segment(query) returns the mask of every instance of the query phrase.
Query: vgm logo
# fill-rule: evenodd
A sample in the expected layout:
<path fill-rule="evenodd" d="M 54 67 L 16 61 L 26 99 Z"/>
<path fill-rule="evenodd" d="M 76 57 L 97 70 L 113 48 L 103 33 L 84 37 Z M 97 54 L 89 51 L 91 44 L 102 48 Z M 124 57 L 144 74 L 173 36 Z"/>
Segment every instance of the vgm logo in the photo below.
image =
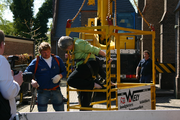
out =
<path fill-rule="evenodd" d="M 151 86 L 147 85 L 149 86 L 143 86 L 130 88 L 124 89 L 118 89 L 118 109 L 120 110 L 124 109 L 125 110 L 130 110 L 147 109 L 151 109 Z"/>
<path fill-rule="evenodd" d="M 125 97 L 121 97 L 120 102 L 120 103 L 124 104 L 125 102 Z"/>
<path fill-rule="evenodd" d="M 126 92 L 120 93 L 119 92 L 118 96 L 122 96 L 125 95 L 125 97 L 121 97 L 120 99 L 120 103 L 125 104 L 126 101 L 125 100 L 126 98 L 127 102 L 131 102 L 134 101 L 132 102 L 137 101 L 138 101 L 140 96 L 141 95 L 136 93 L 140 91 L 134 91 L 131 93 L 130 89 L 128 95 Z"/>

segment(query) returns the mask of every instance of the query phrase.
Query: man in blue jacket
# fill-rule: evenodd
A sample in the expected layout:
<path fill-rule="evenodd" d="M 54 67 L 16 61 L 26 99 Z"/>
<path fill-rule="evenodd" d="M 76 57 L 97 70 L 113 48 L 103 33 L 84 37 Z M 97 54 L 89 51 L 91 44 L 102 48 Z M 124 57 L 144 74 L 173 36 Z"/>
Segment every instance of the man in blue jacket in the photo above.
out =
<path fill-rule="evenodd" d="M 150 57 L 150 52 L 147 50 L 146 49 L 143 53 L 144 55 L 144 59 L 141 60 L 138 65 L 136 69 L 136 77 L 138 80 L 140 76 L 140 83 L 150 83 L 152 79 L 152 59 Z M 139 77 L 139 73 L 140 71 L 140 75 Z"/>
<path fill-rule="evenodd" d="M 61 78 L 66 77 L 66 69 L 64 64 L 62 60 L 59 56 L 55 56 L 51 55 L 51 48 L 50 44 L 46 42 L 42 42 L 39 47 L 39 53 L 42 55 L 32 61 L 28 67 L 26 68 L 25 72 L 30 72 L 35 73 L 35 80 L 32 80 L 32 83 L 31 83 L 33 87 L 37 88 L 38 96 L 37 94 L 38 106 L 38 111 L 47 111 L 47 105 L 50 98 L 51 100 L 51 102 L 55 111 L 64 111 L 64 107 L 63 98 L 59 85 Z M 38 64 L 38 66 L 35 65 Z M 37 61 L 38 59 L 38 63 Z"/>

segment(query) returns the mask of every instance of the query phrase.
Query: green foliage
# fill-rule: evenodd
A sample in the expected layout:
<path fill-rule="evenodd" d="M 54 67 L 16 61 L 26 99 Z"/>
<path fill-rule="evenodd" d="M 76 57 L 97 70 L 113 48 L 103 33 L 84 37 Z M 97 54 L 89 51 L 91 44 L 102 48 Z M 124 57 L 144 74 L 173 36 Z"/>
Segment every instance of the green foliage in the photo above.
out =
<path fill-rule="evenodd" d="M 46 34 L 48 30 L 49 29 L 47 25 L 48 21 L 48 19 L 53 17 L 52 4 L 52 0 L 45 0 L 45 1 L 42 6 L 43 7 L 39 8 L 39 12 L 38 12 L 34 21 L 34 29 L 36 29 L 40 27 L 40 29 L 36 31 L 39 33 L 41 33 L 40 35 L 35 38 L 43 38 L 46 42 L 48 39 L 48 38 Z"/>
<path fill-rule="evenodd" d="M 0 24 L 2 24 L 3 20 L 3 13 L 5 9 L 5 4 L 0 4 Z"/>
<path fill-rule="evenodd" d="M 4 31 L 3 32 L 7 35 L 13 35 L 14 33 L 13 23 L 9 21 L 4 19 L 3 16 L 3 14 L 5 10 L 10 2 L 10 0 L 4 0 L 2 4 L 0 4 L 0 29 Z"/>
<path fill-rule="evenodd" d="M 12 4 L 10 5 L 10 9 L 12 12 L 14 16 L 13 15 L 14 24 L 15 32 L 20 35 L 21 35 L 21 37 L 31 38 L 31 36 L 23 33 L 24 32 L 29 32 L 29 28 L 28 30 L 27 26 L 30 28 L 30 22 L 33 18 L 33 4 L 34 0 L 13 0 Z M 26 21 L 28 22 L 26 23 L 27 25 L 26 27 L 25 22 Z"/>
<path fill-rule="evenodd" d="M 13 22 L 11 22 L 7 20 L 0 21 L 2 22 L 0 25 L 0 29 L 4 31 L 3 32 L 7 35 L 10 35 L 15 36 L 14 27 L 13 26 Z"/>
<path fill-rule="evenodd" d="M 13 0 L 2 0 L 6 5 L 7 6 L 11 4 Z"/>
<path fill-rule="evenodd" d="M 21 36 L 22 37 L 30 38 L 32 39 L 36 39 L 36 43 L 38 43 L 44 41 L 48 41 L 49 37 L 45 34 L 47 33 L 49 28 L 48 27 L 47 25 L 49 17 L 50 18 L 52 18 L 53 14 L 52 9 L 52 0 L 45 0 L 45 1 L 39 10 L 39 11 L 34 19 L 33 16 L 33 4 L 34 0 L 12 0 L 12 2 L 10 6 L 10 8 L 14 16 L 13 17 L 14 23 L 15 33 Z"/>
<path fill-rule="evenodd" d="M 36 40 L 36 44 L 40 43 L 43 41 L 51 42 L 50 41 L 50 34 L 47 34 L 47 32 L 49 33 L 50 28 L 48 28 L 47 23 L 48 23 L 48 19 L 53 17 L 52 6 L 53 1 L 51 0 L 45 0 L 45 1 L 39 10 L 39 11 L 34 19 L 33 14 L 33 6 L 34 0 L 3 0 L 3 3 L 5 4 L 0 4 L 0 29 L 4 31 L 6 35 L 10 35 L 17 36 L 34 39 Z M 3 18 L 3 13 L 5 9 L 7 9 L 8 6 L 10 6 L 10 10 L 12 11 L 13 15 L 13 23 L 4 19 Z"/>

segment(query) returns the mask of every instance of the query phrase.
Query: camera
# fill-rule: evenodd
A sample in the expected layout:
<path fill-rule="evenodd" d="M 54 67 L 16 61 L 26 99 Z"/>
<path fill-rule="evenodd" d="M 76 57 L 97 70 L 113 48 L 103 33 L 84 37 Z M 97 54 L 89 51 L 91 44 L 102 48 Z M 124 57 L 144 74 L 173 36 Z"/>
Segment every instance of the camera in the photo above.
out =
<path fill-rule="evenodd" d="M 19 71 L 14 69 L 15 65 L 15 61 L 19 60 L 19 57 L 17 56 L 12 55 L 8 57 L 8 61 L 10 64 L 12 71 L 13 69 L 14 75 L 16 75 L 20 72 Z M 31 83 L 31 81 L 34 77 L 33 73 L 31 72 L 24 72 L 26 73 L 22 73 L 23 77 L 23 81 L 26 83 Z"/>
<path fill-rule="evenodd" d="M 19 73 L 20 72 L 14 69 L 15 63 L 15 61 L 19 60 L 19 57 L 18 56 L 10 55 L 12 56 L 8 56 L 8 61 L 10 65 L 12 70 L 13 70 L 14 74 L 15 75 Z"/>
<path fill-rule="evenodd" d="M 31 81 L 34 77 L 33 73 L 31 72 L 24 72 L 26 73 L 22 73 L 23 77 L 23 81 L 26 83 L 31 83 Z"/>

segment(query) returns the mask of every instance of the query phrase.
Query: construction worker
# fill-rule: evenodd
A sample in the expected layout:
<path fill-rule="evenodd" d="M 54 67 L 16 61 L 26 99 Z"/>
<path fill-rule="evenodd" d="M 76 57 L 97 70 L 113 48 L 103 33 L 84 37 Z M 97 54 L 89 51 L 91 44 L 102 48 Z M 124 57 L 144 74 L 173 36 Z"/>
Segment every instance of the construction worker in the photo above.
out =
<path fill-rule="evenodd" d="M 99 65 L 96 59 L 95 55 L 100 55 L 105 57 L 106 55 L 106 53 L 99 48 L 91 45 L 86 41 L 76 38 L 72 38 L 68 36 L 63 36 L 59 39 L 58 44 L 58 46 L 63 50 L 72 50 L 72 55 L 74 55 L 74 59 L 76 60 L 76 68 L 70 75 L 67 80 L 68 84 L 72 87 L 79 89 L 87 89 L 91 90 L 95 88 L 103 88 L 103 85 L 97 80 L 95 80 L 91 77 L 97 75 L 99 71 Z M 90 107 L 91 97 L 92 93 L 90 92 L 81 92 L 79 96 L 80 98 L 81 106 L 84 107 Z M 88 55 L 89 56 L 88 60 L 87 59 Z M 87 61 L 86 63 L 85 60 L 87 60 Z"/>
<path fill-rule="evenodd" d="M 141 60 L 138 65 L 136 69 L 136 78 L 139 79 L 140 77 L 140 83 L 150 83 L 152 79 L 152 59 L 150 58 L 150 54 L 148 50 L 146 50 L 142 53 L 144 54 L 144 59 Z M 140 71 L 140 75 L 139 77 L 139 73 Z"/>
<path fill-rule="evenodd" d="M 38 111 L 47 111 L 47 105 L 50 99 L 54 109 L 56 110 L 54 111 L 64 111 L 64 107 L 63 98 L 60 88 L 59 84 L 62 78 L 66 76 L 66 69 L 64 64 L 62 60 L 59 56 L 52 55 L 51 52 L 51 48 L 50 44 L 46 42 L 42 42 L 39 47 L 39 52 L 41 55 L 32 61 L 28 67 L 26 68 L 25 72 L 31 72 L 35 74 L 35 80 L 32 80 L 32 83 L 31 83 L 33 87 L 37 88 L 37 93 L 38 93 L 37 97 L 38 103 Z M 37 69 L 36 67 L 37 64 Z"/>

